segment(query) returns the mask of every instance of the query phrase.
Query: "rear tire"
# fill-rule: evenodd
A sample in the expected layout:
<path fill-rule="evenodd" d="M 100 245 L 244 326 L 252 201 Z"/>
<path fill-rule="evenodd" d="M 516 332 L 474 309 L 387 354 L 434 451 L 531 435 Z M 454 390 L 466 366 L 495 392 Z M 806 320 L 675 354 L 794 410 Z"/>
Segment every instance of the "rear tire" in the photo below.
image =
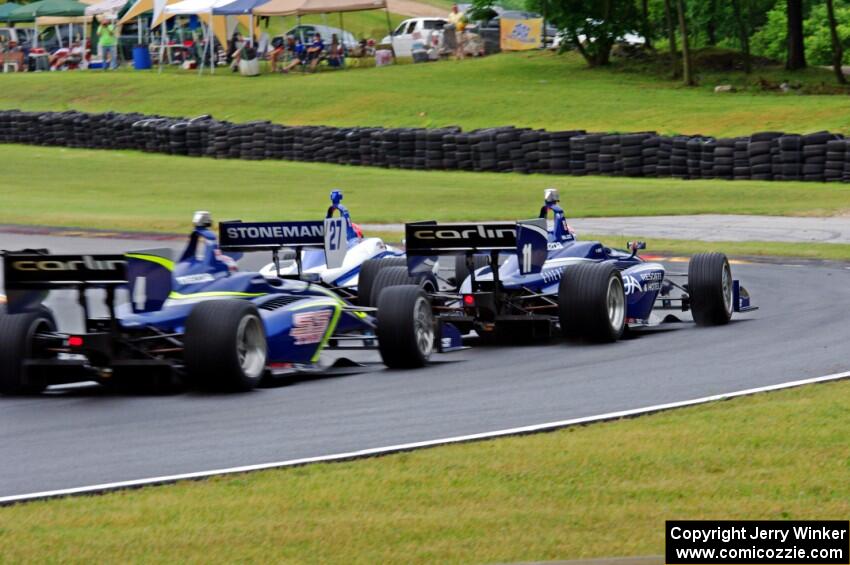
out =
<path fill-rule="evenodd" d="M 406 266 L 402 267 L 396 266 L 384 268 L 379 272 L 372 284 L 370 304 L 376 306 L 379 298 L 383 290 L 392 286 L 409 285 L 413 285 L 417 286 L 426 293 L 433 293 L 437 291 L 437 281 L 435 276 L 431 273 L 424 274 L 417 277 L 411 277 Z"/>
<path fill-rule="evenodd" d="M 380 271 L 387 267 L 406 266 L 406 258 L 402 257 L 387 257 L 379 259 L 371 259 L 364 262 L 361 266 L 358 278 L 358 305 L 368 307 L 373 305 L 371 298 L 374 281 Z"/>
<path fill-rule="evenodd" d="M 434 321 L 430 303 L 425 293 L 416 285 L 401 285 L 383 289 L 378 298 L 378 311 L 376 333 L 380 354 L 386 366 L 392 368 L 417 368 L 425 365 L 433 351 L 435 338 Z"/>
<path fill-rule="evenodd" d="M 56 325 L 52 314 L 46 307 L 41 307 L 38 311 L 18 314 L 12 314 L 0 313 L 0 361 L 0 394 L 13 395 L 35 394 L 44 390 L 46 383 L 42 382 L 24 382 L 25 376 L 24 361 L 36 354 L 33 347 L 33 338 L 36 333 L 55 331 Z"/>
<path fill-rule="evenodd" d="M 249 302 L 238 300 L 216 300 L 199 303 L 193 308 L 187 320 L 184 337 L 184 359 L 188 379 L 193 384 L 206 389 L 233 391 L 248 391 L 258 386 L 265 373 L 267 358 L 267 344 L 264 325 L 256 307 Z"/>
<path fill-rule="evenodd" d="M 470 276 L 470 272 L 466 264 L 466 258 L 464 255 L 455 256 L 455 263 L 454 267 L 455 277 L 455 286 L 459 291 L 464 281 Z M 490 263 L 489 257 L 478 255 L 474 255 L 472 256 L 474 268 L 476 271 L 479 269 L 489 265 Z"/>
<path fill-rule="evenodd" d="M 625 330 L 626 301 L 621 274 L 611 262 L 602 263 L 580 263 L 566 268 L 559 285 L 559 318 L 562 334 L 568 337 L 584 338 L 597 342 L 613 342 L 619 340 Z"/>
<path fill-rule="evenodd" d="M 713 252 L 694 255 L 690 260 L 688 268 L 688 290 L 693 318 L 697 325 L 703 326 L 726 325 L 731 318 L 733 310 L 732 282 L 731 269 L 727 258 L 724 254 Z"/>

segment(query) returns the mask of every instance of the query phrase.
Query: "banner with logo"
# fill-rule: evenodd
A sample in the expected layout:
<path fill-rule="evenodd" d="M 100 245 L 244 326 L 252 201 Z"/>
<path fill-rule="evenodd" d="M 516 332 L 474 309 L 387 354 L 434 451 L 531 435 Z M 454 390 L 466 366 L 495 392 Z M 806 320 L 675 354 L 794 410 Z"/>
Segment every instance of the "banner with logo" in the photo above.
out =
<path fill-rule="evenodd" d="M 500 19 L 500 46 L 502 50 L 508 51 L 527 50 L 540 48 L 542 35 L 543 23 L 543 18 L 521 19 L 503 18 Z"/>

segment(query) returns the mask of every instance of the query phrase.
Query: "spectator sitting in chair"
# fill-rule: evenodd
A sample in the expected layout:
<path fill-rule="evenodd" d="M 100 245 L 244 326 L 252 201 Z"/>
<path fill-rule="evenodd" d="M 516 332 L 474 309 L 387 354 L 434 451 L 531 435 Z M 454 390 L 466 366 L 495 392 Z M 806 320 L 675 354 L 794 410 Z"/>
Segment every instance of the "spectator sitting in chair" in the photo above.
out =
<path fill-rule="evenodd" d="M 337 34 L 332 34 L 331 44 L 328 49 L 328 64 L 332 67 L 336 68 L 344 66 L 344 62 L 345 52 L 343 47 L 340 43 Z"/>
<path fill-rule="evenodd" d="M 281 73 L 287 73 L 291 70 L 300 65 L 305 61 L 307 56 L 305 47 L 299 39 L 289 36 L 287 44 L 287 50 L 292 58 L 288 65 L 281 69 Z"/>
<path fill-rule="evenodd" d="M 49 59 L 50 69 L 52 71 L 60 70 L 67 65 L 68 66 L 77 66 L 82 62 L 83 56 L 83 51 L 79 41 L 74 41 L 70 48 L 61 48 L 52 54 Z"/>
<path fill-rule="evenodd" d="M 274 39 L 271 44 L 271 49 L 269 53 L 269 59 L 272 72 L 278 72 L 278 63 L 285 56 L 291 36 L 287 36 L 286 40 L 279 37 Z"/>
<path fill-rule="evenodd" d="M 306 50 L 307 60 L 310 64 L 310 71 L 315 72 L 316 68 L 322 57 L 322 54 L 324 50 L 324 44 L 319 33 L 316 33 L 313 41 Z"/>
<path fill-rule="evenodd" d="M 238 32 L 234 32 L 228 44 L 228 48 L 226 54 L 226 61 L 230 66 L 232 71 L 235 72 L 238 68 L 238 64 L 242 42 L 242 35 Z"/>

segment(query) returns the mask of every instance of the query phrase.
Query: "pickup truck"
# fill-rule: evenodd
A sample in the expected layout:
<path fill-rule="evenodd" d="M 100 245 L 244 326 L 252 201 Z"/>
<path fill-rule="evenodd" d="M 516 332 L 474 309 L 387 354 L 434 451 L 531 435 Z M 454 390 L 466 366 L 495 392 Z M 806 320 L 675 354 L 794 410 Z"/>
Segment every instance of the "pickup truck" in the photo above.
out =
<path fill-rule="evenodd" d="M 443 18 L 425 17 L 406 19 L 393 31 L 391 36 L 387 36 L 382 40 L 382 44 L 392 44 L 396 56 L 411 56 L 414 43 L 422 43 L 429 46 L 434 45 L 440 50 L 442 44 L 443 28 L 449 21 Z"/>

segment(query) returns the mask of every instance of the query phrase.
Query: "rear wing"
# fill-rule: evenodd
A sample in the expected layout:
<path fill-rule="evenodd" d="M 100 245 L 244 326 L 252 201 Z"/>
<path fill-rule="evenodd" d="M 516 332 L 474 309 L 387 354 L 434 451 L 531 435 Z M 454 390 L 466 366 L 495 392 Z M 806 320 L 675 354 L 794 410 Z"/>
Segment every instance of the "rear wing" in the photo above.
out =
<path fill-rule="evenodd" d="M 3 261 L 4 284 L 7 296 L 7 310 L 11 314 L 34 311 L 41 305 L 51 290 L 62 289 L 78 290 L 83 304 L 86 288 L 104 288 L 107 294 L 106 302 L 112 312 L 116 288 L 127 287 L 131 294 L 135 312 L 159 310 L 171 289 L 170 270 L 161 266 L 170 262 L 148 253 L 110 254 L 51 254 L 44 250 L 34 251 L 2 251 Z"/>
<path fill-rule="evenodd" d="M 513 253 L 518 255 L 521 274 L 539 273 L 547 257 L 548 235 L 545 218 L 512 222 L 456 223 L 421 222 L 405 224 L 405 242 L 410 272 L 416 271 L 423 258 L 441 255 L 473 255 L 479 253 L 488 253 L 495 256 L 501 253 Z"/>
<path fill-rule="evenodd" d="M 122 255 L 52 255 L 45 252 L 27 251 L 17 252 L 3 251 L 4 284 L 7 296 L 7 311 L 12 314 L 36 310 L 52 289 L 82 289 L 96 287 L 106 288 L 111 293 L 115 287 L 127 284 L 126 258 Z"/>
<path fill-rule="evenodd" d="M 125 255 L 53 255 L 45 253 L 17 252 L 4 252 L 4 277 L 6 288 L 36 288 L 53 289 L 79 285 L 102 286 L 127 284 Z"/>
<path fill-rule="evenodd" d="M 224 251 L 238 251 L 242 252 L 261 251 L 270 251 L 276 256 L 278 251 L 283 248 L 292 248 L 298 250 L 305 248 L 324 248 L 328 268 L 336 268 L 341 266 L 347 251 L 346 222 L 345 217 L 334 217 L 319 221 L 275 222 L 249 222 L 233 221 L 219 222 L 219 247 Z M 300 259 L 300 252 L 295 255 Z"/>

